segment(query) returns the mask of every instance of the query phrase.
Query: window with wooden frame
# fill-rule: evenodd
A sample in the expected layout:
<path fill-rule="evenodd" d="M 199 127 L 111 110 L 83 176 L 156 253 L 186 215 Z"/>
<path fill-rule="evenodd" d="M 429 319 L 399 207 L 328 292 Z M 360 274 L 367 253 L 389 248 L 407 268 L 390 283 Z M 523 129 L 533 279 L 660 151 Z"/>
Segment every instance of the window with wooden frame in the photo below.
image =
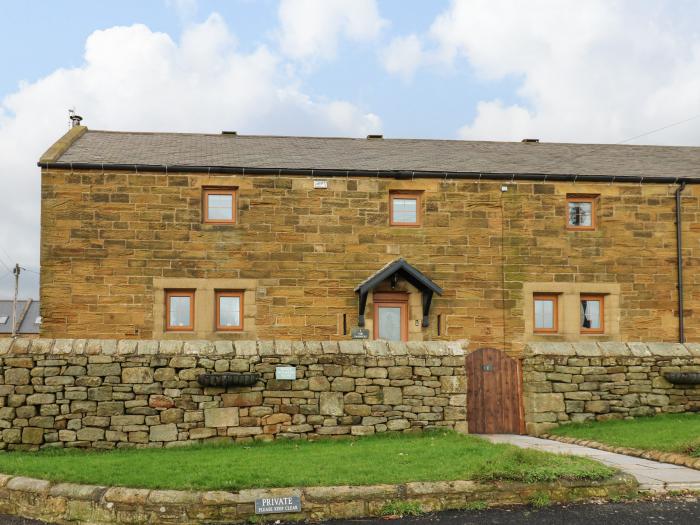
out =
<path fill-rule="evenodd" d="M 215 309 L 216 331 L 239 331 L 243 329 L 243 321 L 244 291 L 215 291 Z"/>
<path fill-rule="evenodd" d="M 596 230 L 596 218 L 597 196 L 590 195 L 586 196 L 576 195 L 569 195 L 567 198 L 567 230 Z"/>
<path fill-rule="evenodd" d="M 194 312 L 195 294 L 194 290 L 165 290 L 166 314 L 166 331 L 194 331 Z"/>
<path fill-rule="evenodd" d="M 580 295 L 580 329 L 581 333 L 604 333 L 605 328 L 604 323 L 604 295 L 594 294 Z"/>
<path fill-rule="evenodd" d="M 214 224 L 235 224 L 237 221 L 237 188 L 211 188 L 204 188 L 202 193 L 203 199 L 203 222 Z"/>
<path fill-rule="evenodd" d="M 533 295 L 533 333 L 558 333 L 558 295 L 554 294 L 549 294 L 539 293 Z"/>
<path fill-rule="evenodd" d="M 408 294 L 399 292 L 378 292 L 373 294 L 374 314 L 374 339 L 380 339 L 398 341 L 408 341 Z"/>
<path fill-rule="evenodd" d="M 390 225 L 395 226 L 416 227 L 421 225 L 421 202 L 422 192 L 416 191 L 392 191 L 390 194 L 389 206 L 390 218 Z"/>

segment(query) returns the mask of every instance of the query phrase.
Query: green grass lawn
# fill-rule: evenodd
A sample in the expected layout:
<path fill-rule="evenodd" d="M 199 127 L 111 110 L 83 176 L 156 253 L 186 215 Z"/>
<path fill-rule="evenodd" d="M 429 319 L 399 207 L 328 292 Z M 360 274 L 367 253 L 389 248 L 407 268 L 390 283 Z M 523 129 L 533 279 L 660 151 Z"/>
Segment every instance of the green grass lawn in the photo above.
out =
<path fill-rule="evenodd" d="M 554 435 L 571 437 L 590 440 L 612 445 L 648 450 L 681 453 L 700 457 L 700 414 L 694 413 L 685 414 L 668 414 L 651 417 L 645 417 L 629 420 L 613 420 L 601 422 L 580 423 L 564 425 L 550 431 Z"/>
<path fill-rule="evenodd" d="M 613 474 L 612 470 L 600 464 L 583 458 L 555 455 L 503 445 L 492 444 L 481 439 L 452 432 L 439 431 L 421 434 L 388 434 L 355 439 L 315 441 L 283 441 L 245 445 L 197 445 L 181 448 L 159 449 L 126 449 L 104 452 L 69 449 L 49 449 L 38 452 L 14 452 L 0 453 L 0 472 L 59 481 L 119 486 L 177 489 L 236 489 L 293 486 L 360 485 L 414 481 L 456 480 L 510 480 L 530 482 L 564 479 L 603 479 Z"/>

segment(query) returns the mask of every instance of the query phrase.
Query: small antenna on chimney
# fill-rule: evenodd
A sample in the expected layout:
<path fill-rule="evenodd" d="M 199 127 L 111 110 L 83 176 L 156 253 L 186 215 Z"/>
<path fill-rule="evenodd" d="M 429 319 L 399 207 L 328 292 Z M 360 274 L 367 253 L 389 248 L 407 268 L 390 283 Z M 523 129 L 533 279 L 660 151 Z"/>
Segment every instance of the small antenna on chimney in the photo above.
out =
<path fill-rule="evenodd" d="M 82 117 L 76 114 L 74 107 L 73 109 L 69 109 L 69 117 L 71 121 L 71 127 L 75 127 L 81 125 Z"/>

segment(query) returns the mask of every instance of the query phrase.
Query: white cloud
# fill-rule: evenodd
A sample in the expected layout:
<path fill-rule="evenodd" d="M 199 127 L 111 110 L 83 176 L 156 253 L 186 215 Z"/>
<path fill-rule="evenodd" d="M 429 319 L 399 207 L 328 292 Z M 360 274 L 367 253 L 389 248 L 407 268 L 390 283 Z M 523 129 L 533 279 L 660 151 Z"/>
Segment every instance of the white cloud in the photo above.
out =
<path fill-rule="evenodd" d="M 381 61 L 386 71 L 392 74 L 397 74 L 408 80 L 414 76 L 416 70 L 428 62 L 429 58 L 423 49 L 423 45 L 421 39 L 417 36 L 412 34 L 405 37 L 395 37 L 389 44 L 380 54 Z"/>
<path fill-rule="evenodd" d="M 448 9 L 435 19 L 423 40 L 423 51 L 448 66 L 463 67 L 466 60 L 487 87 L 492 80 L 516 84 L 519 103 L 507 105 L 498 100 L 482 100 L 477 105 L 475 118 L 458 131 L 462 138 L 519 140 L 524 137 L 539 137 L 545 140 L 615 142 L 700 113 L 700 36 L 692 21 L 700 18 L 700 7 L 697 3 L 590 0 L 584 2 L 573 0 L 532 0 L 525 2 L 506 0 L 454 0 Z M 700 145 L 700 123 L 700 119 L 640 139 L 636 142 Z"/>
<path fill-rule="evenodd" d="M 165 0 L 166 5 L 170 8 L 174 10 L 182 21 L 186 21 L 192 19 L 197 12 L 198 8 L 198 0 Z"/>
<path fill-rule="evenodd" d="M 263 46 L 248 54 L 237 51 L 235 39 L 220 16 L 215 14 L 201 24 L 189 27 L 178 42 L 143 25 L 116 27 L 95 32 L 86 40 L 84 65 L 71 69 L 59 69 L 35 82 L 22 85 L 19 90 L 0 101 L 0 158 L 4 159 L 1 173 L 0 214 L 4 223 L 0 229 L 0 246 L 21 263 L 38 266 L 40 202 L 40 173 L 36 163 L 43 151 L 68 129 L 67 109 L 75 106 L 87 126 L 95 129 L 214 132 L 226 129 L 247 133 L 268 133 L 361 136 L 381 130 L 381 119 L 345 101 L 317 100 L 301 92 L 299 79 L 289 75 L 278 56 Z M 9 294 L 11 283 L 0 264 L 0 296 Z M 33 287 L 26 291 L 36 296 L 36 278 L 28 272 L 26 282 Z"/>
<path fill-rule="evenodd" d="M 341 36 L 354 41 L 373 41 L 387 22 L 381 18 L 375 0 L 281 0 L 278 13 L 280 25 L 278 35 L 281 51 L 289 57 L 300 60 L 331 59 L 335 57 Z"/>

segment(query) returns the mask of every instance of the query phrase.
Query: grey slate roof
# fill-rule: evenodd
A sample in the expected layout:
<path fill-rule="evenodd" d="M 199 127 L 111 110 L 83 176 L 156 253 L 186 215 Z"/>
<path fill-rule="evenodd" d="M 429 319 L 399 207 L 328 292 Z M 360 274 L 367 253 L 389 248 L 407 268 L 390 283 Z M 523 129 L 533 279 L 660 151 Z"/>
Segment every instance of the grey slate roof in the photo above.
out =
<path fill-rule="evenodd" d="M 630 176 L 654 176 L 700 178 L 700 147 L 593 144 L 500 142 L 408 139 L 374 139 L 166 133 L 120 132 L 88 130 L 69 147 L 57 160 L 61 163 L 133 164 L 178 166 L 356 170 L 376 170 L 559 174 Z"/>
<path fill-rule="evenodd" d="M 39 334 L 40 324 L 35 322 L 40 315 L 40 302 L 29 299 L 28 300 L 18 300 L 17 305 L 17 314 L 16 318 L 19 323 L 18 334 Z M 0 323 L 0 334 L 12 334 L 12 312 L 13 300 L 0 300 L 0 321 L 5 321 Z M 3 319 L 7 316 L 7 320 Z"/>

